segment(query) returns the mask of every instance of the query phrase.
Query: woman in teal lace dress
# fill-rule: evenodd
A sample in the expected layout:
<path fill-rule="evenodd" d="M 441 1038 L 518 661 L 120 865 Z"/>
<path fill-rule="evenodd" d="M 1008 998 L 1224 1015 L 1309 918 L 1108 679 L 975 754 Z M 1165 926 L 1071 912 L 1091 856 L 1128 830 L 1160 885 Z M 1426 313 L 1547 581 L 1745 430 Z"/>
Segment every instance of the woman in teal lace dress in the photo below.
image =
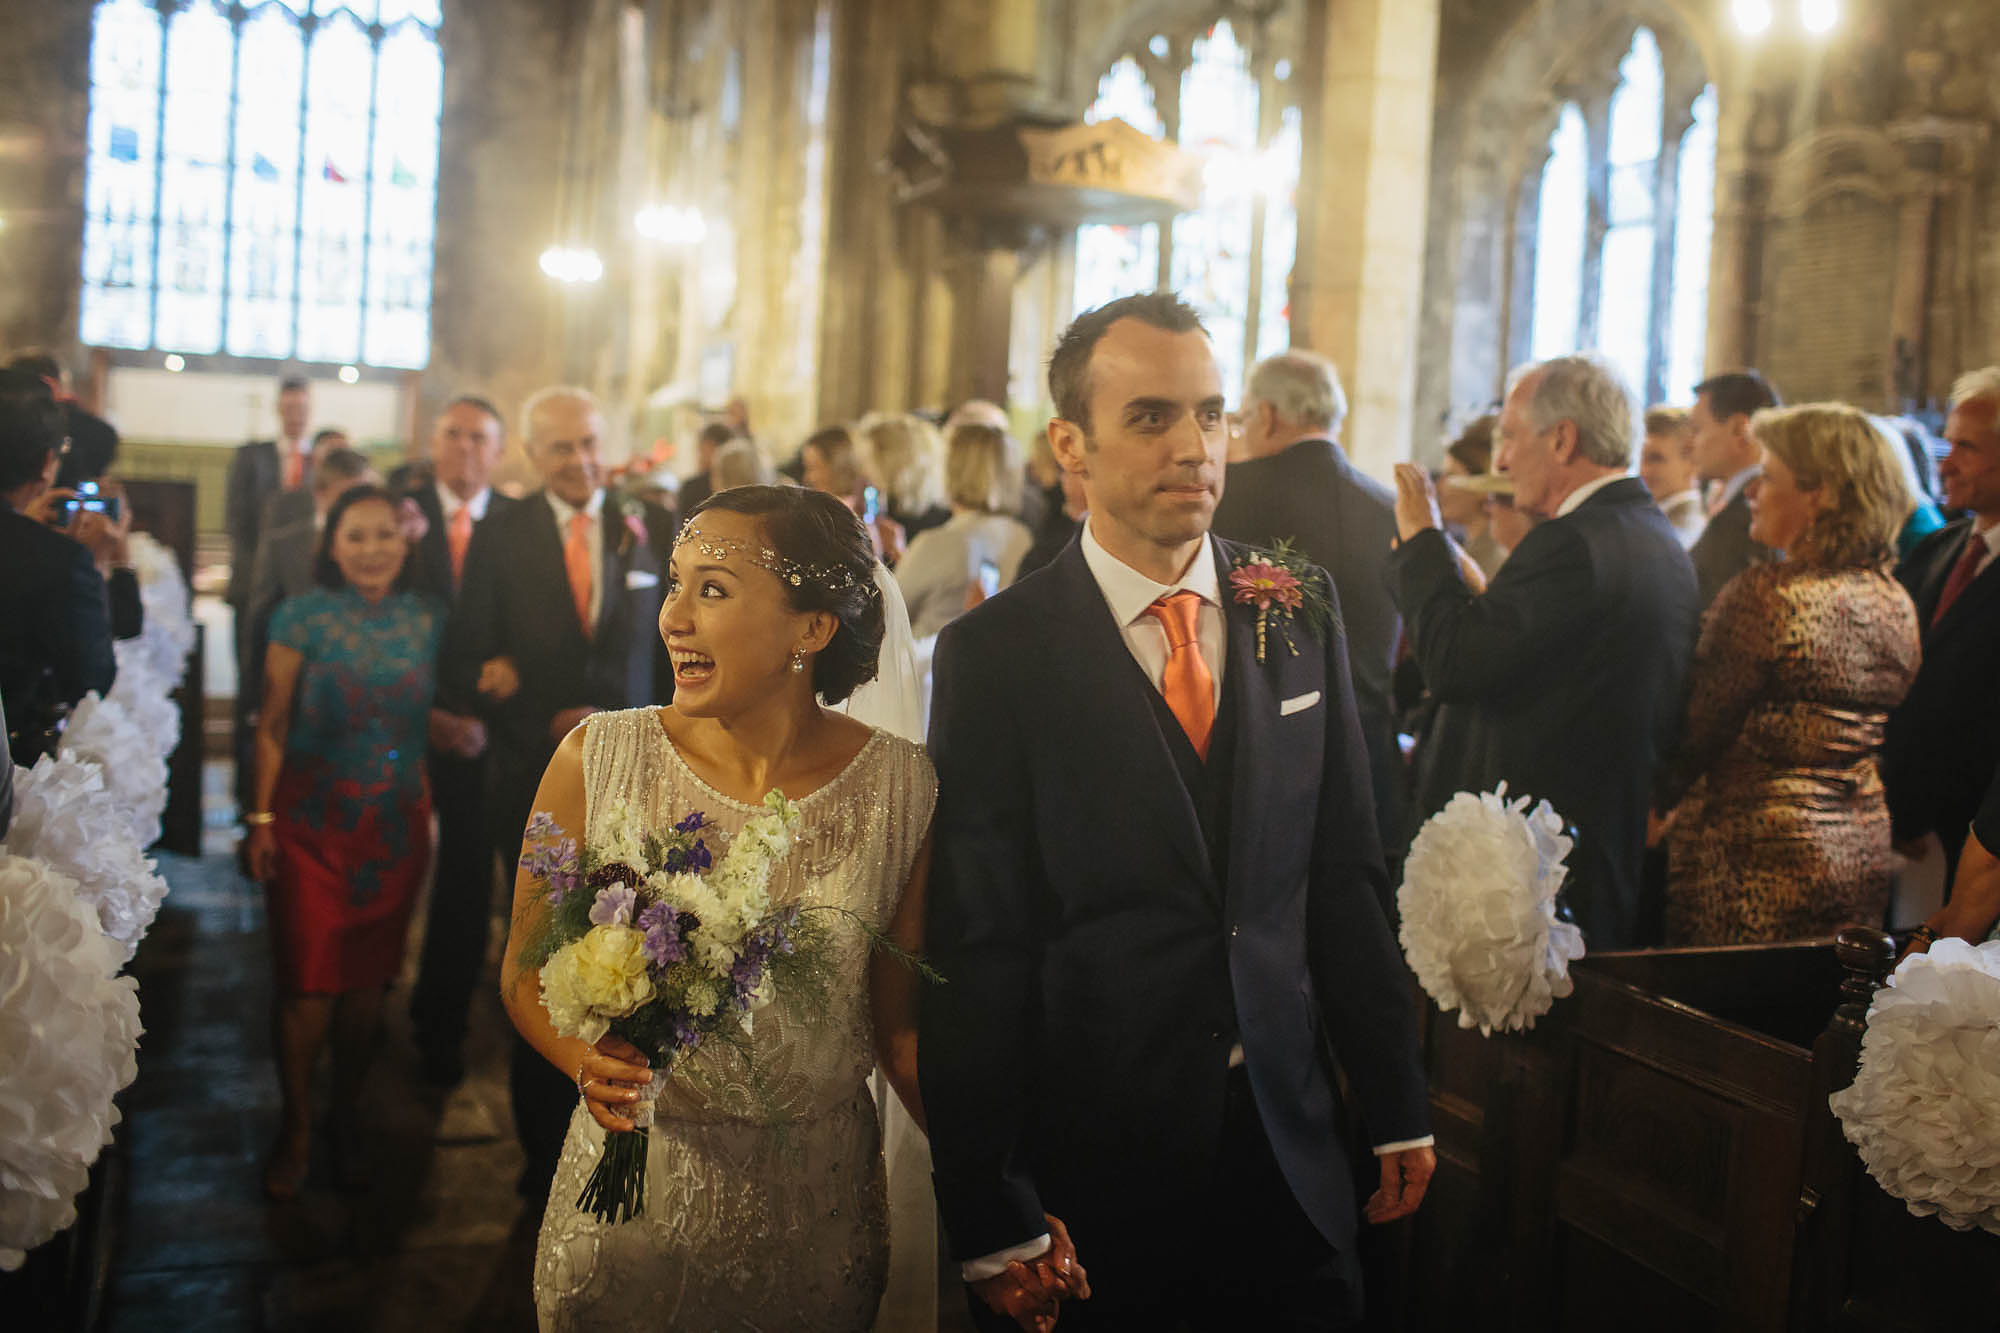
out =
<path fill-rule="evenodd" d="M 332 1129 L 337 1150 L 350 1142 L 360 1081 L 374 1048 L 384 990 L 399 971 L 410 909 L 430 856 L 430 803 L 424 759 L 443 609 L 407 589 L 408 549 L 397 506 L 381 488 L 361 485 L 340 496 L 328 514 L 314 572 L 318 588 L 282 603 L 272 619 L 257 748 L 257 811 L 250 813 L 252 869 L 268 886 L 278 992 L 277 1033 L 285 1119 L 266 1177 L 267 1192 L 279 1199 L 292 1197 L 304 1182 L 311 1145 L 310 1083 L 320 1050 L 331 1032 L 334 1058 Z"/>

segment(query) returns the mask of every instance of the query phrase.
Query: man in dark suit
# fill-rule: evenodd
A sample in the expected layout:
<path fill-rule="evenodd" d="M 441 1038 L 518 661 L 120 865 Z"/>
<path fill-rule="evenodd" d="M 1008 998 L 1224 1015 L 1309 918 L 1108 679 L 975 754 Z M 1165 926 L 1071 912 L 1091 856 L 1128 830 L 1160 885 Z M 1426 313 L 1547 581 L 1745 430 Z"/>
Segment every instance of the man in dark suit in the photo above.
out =
<path fill-rule="evenodd" d="M 260 542 L 263 534 L 324 512 L 324 508 L 316 501 L 311 483 L 323 459 L 334 450 L 353 450 L 351 440 L 343 430 L 329 427 L 315 431 L 307 448 L 304 472 L 308 483 L 296 490 L 276 490 L 268 498 L 259 524 Z"/>
<path fill-rule="evenodd" d="M 1641 900 L 1641 865 L 1654 778 L 1678 736 L 1698 613 L 1695 573 L 1670 524 L 1640 481 L 1628 475 L 1635 432 L 1630 399 L 1613 371 L 1590 357 L 1565 357 L 1517 370 L 1500 417 L 1498 467 L 1515 481 L 1515 505 L 1539 519 L 1481 595 L 1470 591 L 1439 521 L 1428 477 L 1411 464 L 1397 466 L 1399 546 L 1389 562 L 1390 589 L 1408 621 L 1412 648 L 1426 683 L 1441 701 L 1475 708 L 1493 735 L 1493 764 L 1480 787 L 1506 779 L 1511 794 L 1546 799 L 1577 832 L 1569 901 L 1593 951 L 1658 943 L 1661 903 Z"/>
<path fill-rule="evenodd" d="M 67 416 L 39 377 L 21 372 L 0 371 L 0 571 L 0 692 L 12 730 L 8 738 L 13 761 L 28 766 L 47 749 L 53 723 L 88 692 L 108 693 L 116 676 L 113 638 L 138 635 L 142 619 L 137 582 L 127 554 L 129 510 L 115 517 L 79 509 L 54 526 L 68 492 L 50 488 L 62 460 Z"/>
<path fill-rule="evenodd" d="M 1781 405 L 1775 389 L 1754 370 L 1717 375 L 1696 386 L 1696 401 L 1689 413 L 1695 464 L 1699 478 L 1711 487 L 1710 518 L 1689 551 L 1696 572 L 1701 608 L 1705 610 L 1728 582 L 1745 567 L 1771 558 L 1771 551 L 1749 538 L 1750 512 L 1746 488 L 1761 472 L 1761 448 L 1750 430 L 1750 419 L 1757 411 Z"/>
<path fill-rule="evenodd" d="M 495 844 L 487 821 L 485 771 L 488 737 L 476 698 L 458 698 L 448 680 L 433 715 L 429 771 L 439 826 L 439 845 L 419 971 L 411 1000 L 412 1023 L 425 1074 L 438 1085 L 453 1086 L 464 1077 L 463 1045 L 471 1002 L 485 962 L 492 906 Z M 449 402 L 433 426 L 428 481 L 408 495 L 426 519 L 425 533 L 410 557 L 417 564 L 413 586 L 456 611 L 478 532 L 517 503 L 492 490 L 492 477 L 505 450 L 505 425 L 497 409 L 484 398 L 465 394 Z"/>
<path fill-rule="evenodd" d="M 593 398 L 582 389 L 558 388 L 538 393 L 525 408 L 526 454 L 543 479 L 543 489 L 490 516 L 472 532 L 444 650 L 441 689 L 447 701 L 479 709 L 490 736 L 485 805 L 489 829 L 504 866 L 514 867 L 539 781 L 560 739 L 594 711 L 647 705 L 671 696 L 671 672 L 657 667 L 665 652 L 656 625 L 663 594 L 663 572 L 673 536 L 672 515 L 606 495 L 597 451 L 605 424 Z M 528 1198 L 545 1197 L 575 1098 L 574 1087 L 517 1037 L 511 1069 L 516 1126 L 528 1159 L 521 1186 Z"/>
<path fill-rule="evenodd" d="M 1226 593 L 1230 569 L 1253 552 L 1208 536 L 1226 449 L 1222 391 L 1211 348 L 1194 312 L 1170 293 L 1118 300 L 1074 322 L 1051 360 L 1054 452 L 1087 489 L 1089 516 L 1082 533 L 1053 563 L 952 623 L 939 637 L 931 746 L 939 776 L 926 951 L 948 980 L 923 996 L 920 1068 L 941 1216 L 983 1328 L 1085 1294 L 1076 1262 L 1089 1266 L 1089 1300 L 1061 1308 L 1065 1329 L 1328 1328 L 1357 1313 L 1357 1187 L 1338 1131 L 1335 1052 L 1380 1160 L 1366 1216 L 1380 1222 L 1415 1210 L 1434 1166 L 1408 980 L 1377 900 L 1383 871 L 1343 638 L 1337 623 L 1275 625 L 1260 656 L 1255 611 Z"/>
<path fill-rule="evenodd" d="M 234 708 L 237 769 L 236 790 L 240 810 L 249 810 L 254 803 L 249 799 L 254 765 L 254 724 L 252 720 L 259 692 L 253 639 L 247 611 L 256 553 L 270 497 L 277 492 L 302 490 L 308 481 L 309 459 L 306 436 L 311 406 L 309 381 L 290 375 L 279 382 L 277 405 L 280 429 L 277 439 L 248 442 L 237 449 L 232 460 L 226 488 L 225 525 L 231 548 L 230 578 L 225 596 L 235 615 L 234 643 L 238 683 Z"/>
<path fill-rule="evenodd" d="M 1901 705 L 1889 715 L 1881 767 L 1896 838 L 1902 843 L 1935 833 L 1942 843 L 1949 868 L 1954 868 L 1985 787 L 2000 761 L 2000 714 L 1995 687 L 2000 680 L 2000 574 L 1994 571 L 2000 545 L 2000 367 L 1988 367 L 1962 377 L 1954 387 L 1945 435 L 1952 448 L 1938 469 L 1948 505 L 1966 514 L 1918 543 L 1896 571 L 1915 604 L 1922 636 L 1922 665 Z"/>
<path fill-rule="evenodd" d="M 325 517 L 335 500 L 346 490 L 365 483 L 380 483 L 367 457 L 354 449 L 337 448 L 318 455 L 310 484 L 303 493 L 310 503 L 304 516 L 276 527 L 266 526 L 260 535 L 250 581 L 250 592 L 242 611 L 249 634 L 247 689 L 250 693 L 250 715 L 253 720 L 261 710 L 264 663 L 271 617 L 284 598 L 300 595 L 316 586 L 313 571 Z"/>
<path fill-rule="evenodd" d="M 1346 412 L 1345 396 L 1334 364 L 1314 354 L 1295 350 L 1269 357 L 1252 368 L 1241 405 L 1246 459 L 1229 464 L 1223 496 L 1215 511 L 1213 531 L 1221 537 L 1264 548 L 1286 539 L 1332 576 L 1342 614 L 1357 707 L 1367 748 L 1382 846 L 1393 860 L 1404 838 L 1403 761 L 1396 743 L 1392 676 L 1402 624 L 1383 577 L 1395 531 L 1393 492 L 1354 468 L 1336 441 Z"/>

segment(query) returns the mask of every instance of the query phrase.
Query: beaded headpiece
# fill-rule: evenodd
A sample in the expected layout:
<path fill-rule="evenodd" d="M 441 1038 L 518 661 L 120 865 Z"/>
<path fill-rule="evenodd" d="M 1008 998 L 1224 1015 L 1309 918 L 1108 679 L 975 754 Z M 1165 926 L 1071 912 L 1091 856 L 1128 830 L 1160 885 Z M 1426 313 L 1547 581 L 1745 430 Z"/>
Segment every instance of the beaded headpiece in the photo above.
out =
<path fill-rule="evenodd" d="M 803 563 L 783 556 L 771 548 L 734 538 L 713 536 L 693 530 L 694 519 L 683 522 L 674 544 L 676 552 L 684 545 L 692 545 L 704 558 L 720 561 L 738 554 L 751 564 L 767 570 L 792 587 L 811 585 L 824 591 L 838 592 L 861 587 L 871 598 L 879 596 L 879 590 L 872 580 L 857 579 L 852 570 L 844 566 Z"/>

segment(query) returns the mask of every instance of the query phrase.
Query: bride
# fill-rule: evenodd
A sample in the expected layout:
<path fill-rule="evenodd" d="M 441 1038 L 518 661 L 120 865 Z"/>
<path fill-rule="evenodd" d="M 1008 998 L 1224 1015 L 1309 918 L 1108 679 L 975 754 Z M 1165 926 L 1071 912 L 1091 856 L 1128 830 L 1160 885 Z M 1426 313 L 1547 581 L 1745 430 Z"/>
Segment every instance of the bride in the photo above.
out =
<path fill-rule="evenodd" d="M 885 618 L 870 545 L 857 519 L 835 499 L 811 490 L 748 486 L 716 494 L 688 522 L 674 548 L 660 628 L 674 665 L 673 705 L 595 715 L 566 738 L 546 772 L 534 807 L 592 841 L 613 802 L 628 801 L 663 828 L 698 809 L 726 842 L 774 788 L 797 803 L 803 819 L 771 886 L 773 904 L 832 905 L 839 975 L 814 1005 L 782 993 L 755 1017 L 747 1058 L 733 1043 L 707 1042 L 667 1071 L 615 1036 L 592 1045 L 557 1035 L 519 951 L 536 926 L 546 886 L 521 874 L 503 969 L 504 1002 L 522 1036 L 580 1087 L 539 1239 L 533 1284 L 541 1328 L 869 1329 L 889 1270 L 888 1218 L 877 1111 L 865 1081 L 876 1064 L 921 1126 L 916 1082 L 915 974 L 871 945 L 857 919 L 909 951 L 919 948 L 935 776 L 921 747 L 830 710 L 876 674 Z M 609 1133 L 630 1131 L 635 1103 L 656 1097 L 643 1216 L 612 1226 L 575 1203 Z"/>

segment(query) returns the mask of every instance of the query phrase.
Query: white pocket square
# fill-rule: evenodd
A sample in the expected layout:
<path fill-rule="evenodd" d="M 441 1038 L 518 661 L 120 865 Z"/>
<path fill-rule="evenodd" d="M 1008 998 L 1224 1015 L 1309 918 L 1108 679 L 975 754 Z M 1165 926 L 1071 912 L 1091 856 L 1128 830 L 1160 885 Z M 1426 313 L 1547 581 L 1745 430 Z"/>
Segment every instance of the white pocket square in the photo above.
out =
<path fill-rule="evenodd" d="M 1320 691 L 1314 691 L 1282 701 L 1279 715 L 1286 716 L 1311 708 L 1320 702 L 1321 696 Z"/>
<path fill-rule="evenodd" d="M 659 579 L 657 575 L 645 570 L 635 569 L 627 571 L 625 583 L 626 590 L 637 590 L 658 587 Z"/>

